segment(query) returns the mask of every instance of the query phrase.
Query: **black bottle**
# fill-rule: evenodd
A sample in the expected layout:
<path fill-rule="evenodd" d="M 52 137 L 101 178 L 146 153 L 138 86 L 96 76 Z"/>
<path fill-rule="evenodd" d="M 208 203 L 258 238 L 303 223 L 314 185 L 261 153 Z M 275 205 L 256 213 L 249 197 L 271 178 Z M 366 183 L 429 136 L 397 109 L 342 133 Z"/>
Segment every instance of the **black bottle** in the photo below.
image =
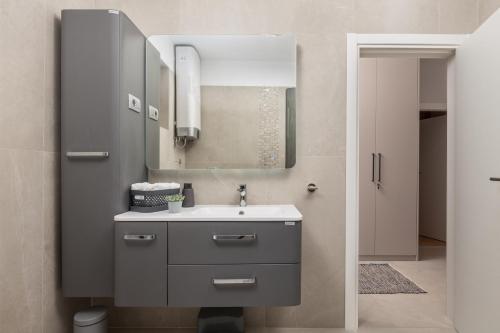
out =
<path fill-rule="evenodd" d="M 195 206 L 195 202 L 194 191 L 191 183 L 184 183 L 182 194 L 183 196 L 184 194 L 185 198 L 182 205 L 184 207 L 193 207 Z"/>

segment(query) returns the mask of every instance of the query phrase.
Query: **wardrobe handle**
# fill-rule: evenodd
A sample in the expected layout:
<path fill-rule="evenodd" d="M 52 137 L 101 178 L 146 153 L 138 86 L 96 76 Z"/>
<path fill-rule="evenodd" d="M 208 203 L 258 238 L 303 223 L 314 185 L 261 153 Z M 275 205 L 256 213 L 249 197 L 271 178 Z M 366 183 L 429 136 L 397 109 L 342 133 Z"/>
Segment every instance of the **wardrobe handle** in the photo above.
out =
<path fill-rule="evenodd" d="M 381 180 L 381 164 L 382 154 L 380 153 L 378 153 L 378 181 L 380 184 Z"/>
<path fill-rule="evenodd" d="M 375 153 L 372 153 L 372 174 L 371 181 L 374 182 L 375 180 Z"/>

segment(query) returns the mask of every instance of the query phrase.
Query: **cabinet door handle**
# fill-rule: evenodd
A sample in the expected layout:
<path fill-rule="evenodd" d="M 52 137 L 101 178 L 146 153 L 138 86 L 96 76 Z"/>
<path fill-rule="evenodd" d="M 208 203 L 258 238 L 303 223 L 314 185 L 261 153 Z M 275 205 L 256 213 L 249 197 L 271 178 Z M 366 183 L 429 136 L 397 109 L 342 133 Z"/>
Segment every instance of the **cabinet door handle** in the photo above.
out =
<path fill-rule="evenodd" d="M 137 241 L 151 241 L 156 239 L 156 235 L 154 234 L 127 234 L 122 236 L 124 240 Z"/>
<path fill-rule="evenodd" d="M 66 156 L 69 158 L 91 158 L 89 159 L 98 158 L 108 158 L 109 156 L 109 152 L 96 152 L 80 151 L 78 152 L 66 152 Z"/>
<path fill-rule="evenodd" d="M 489 180 L 492 181 L 500 181 L 500 178 L 498 177 L 490 177 Z"/>
<path fill-rule="evenodd" d="M 219 278 L 213 278 L 211 283 L 215 286 L 249 286 L 256 285 L 256 280 L 255 276 L 250 278 L 232 279 L 231 278 L 227 279 Z"/>
<path fill-rule="evenodd" d="M 374 182 L 375 180 L 375 153 L 372 153 L 372 172 L 371 181 Z"/>
<path fill-rule="evenodd" d="M 213 242 L 214 241 L 231 241 L 236 240 L 234 241 L 243 240 L 252 240 L 252 241 L 256 239 L 256 234 L 238 234 L 226 235 L 222 235 L 214 234 L 216 235 L 212 235 Z"/>

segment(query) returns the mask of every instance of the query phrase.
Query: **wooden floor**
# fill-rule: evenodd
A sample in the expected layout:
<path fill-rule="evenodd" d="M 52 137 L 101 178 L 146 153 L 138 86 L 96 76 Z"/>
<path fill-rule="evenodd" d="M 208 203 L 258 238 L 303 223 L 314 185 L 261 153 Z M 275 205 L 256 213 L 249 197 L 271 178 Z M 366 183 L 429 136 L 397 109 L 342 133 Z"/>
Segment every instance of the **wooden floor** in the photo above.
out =
<path fill-rule="evenodd" d="M 439 240 L 434 239 L 423 236 L 419 236 L 419 245 L 422 246 L 446 246 L 446 242 Z"/>

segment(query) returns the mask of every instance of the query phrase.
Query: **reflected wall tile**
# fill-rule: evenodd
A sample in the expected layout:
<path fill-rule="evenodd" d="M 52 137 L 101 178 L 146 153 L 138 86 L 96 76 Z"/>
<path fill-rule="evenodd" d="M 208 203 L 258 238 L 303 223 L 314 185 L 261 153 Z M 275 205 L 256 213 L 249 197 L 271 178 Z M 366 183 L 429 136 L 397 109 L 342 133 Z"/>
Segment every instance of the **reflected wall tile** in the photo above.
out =
<path fill-rule="evenodd" d="M 0 99 L 2 103 L 0 110 L 0 148 L 15 148 L 37 150 L 42 148 L 43 140 L 44 98 L 44 59 L 43 50 L 45 39 L 45 32 L 43 28 L 45 23 L 43 13 L 45 9 L 45 0 L 2 0 L 0 7 L 0 20 L 2 24 L 2 32 L 0 36 L 0 78 Z"/>
<path fill-rule="evenodd" d="M 355 32 L 360 33 L 435 33 L 439 31 L 438 18 L 438 1 L 434 0 L 354 0 L 355 4 Z"/>
<path fill-rule="evenodd" d="M 0 227 L 0 281 L 0 332 L 27 332 L 38 333 L 42 319 L 42 268 L 43 250 L 42 179 L 42 152 L 36 152 L 0 149 L 0 186 L 2 190 L 0 194 L 0 208 L 2 216 Z"/>
<path fill-rule="evenodd" d="M 478 0 L 479 4 L 478 13 L 478 25 L 482 23 L 497 10 L 500 6 L 500 0 Z"/>

